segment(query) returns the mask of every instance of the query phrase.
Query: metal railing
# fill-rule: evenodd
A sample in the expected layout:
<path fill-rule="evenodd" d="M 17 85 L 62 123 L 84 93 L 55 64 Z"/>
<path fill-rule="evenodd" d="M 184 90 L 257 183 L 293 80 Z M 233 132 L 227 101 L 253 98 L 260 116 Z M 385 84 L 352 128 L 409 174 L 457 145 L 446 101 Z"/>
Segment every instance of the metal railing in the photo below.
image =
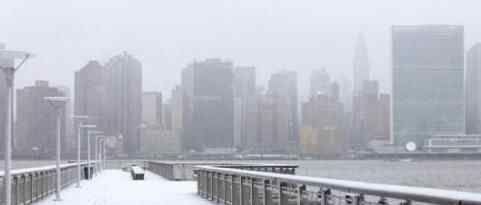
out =
<path fill-rule="evenodd" d="M 31 204 L 51 194 L 55 193 L 56 185 L 56 166 L 46 166 L 42 167 L 12 170 L 12 204 L 21 205 Z M 76 182 L 77 178 L 77 163 L 69 163 L 61 165 L 61 185 L 62 189 Z M 4 180 L 3 173 L 0 173 L 1 183 L 0 205 L 5 203 L 3 183 Z M 82 178 L 84 175 L 84 169 L 87 165 L 87 163 L 82 163 Z"/>
<path fill-rule="evenodd" d="M 247 170 L 252 170 L 268 172 L 272 172 L 290 174 L 295 174 L 295 170 L 299 167 L 297 165 L 275 164 L 260 164 L 238 163 L 212 162 L 205 162 L 199 161 L 195 162 L 183 161 L 147 161 L 146 163 L 149 171 L 150 171 L 167 179 L 172 180 L 194 180 L 193 174 L 196 166 L 203 165 L 209 165 L 219 167 L 231 168 Z"/>
<path fill-rule="evenodd" d="M 197 166 L 195 171 L 197 180 L 197 189 L 199 195 L 214 202 L 231 205 L 328 205 L 339 205 L 343 204 L 354 205 L 377 205 L 398 204 L 402 205 L 421 204 L 466 205 L 477 204 L 481 204 L 481 194 L 426 188 L 379 184 L 341 180 L 300 176 L 244 170 L 211 166 Z"/>

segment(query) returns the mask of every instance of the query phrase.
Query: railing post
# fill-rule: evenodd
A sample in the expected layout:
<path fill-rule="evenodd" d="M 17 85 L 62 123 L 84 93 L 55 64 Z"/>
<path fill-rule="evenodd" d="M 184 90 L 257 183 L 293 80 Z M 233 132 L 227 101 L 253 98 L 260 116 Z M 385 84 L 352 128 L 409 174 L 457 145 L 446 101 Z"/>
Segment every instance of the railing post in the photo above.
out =
<path fill-rule="evenodd" d="M 254 188 L 255 183 L 255 179 L 252 177 L 250 181 L 251 182 L 250 185 L 250 205 L 254 205 L 256 203 L 254 202 L 255 198 L 254 192 L 255 186 Z"/>
<path fill-rule="evenodd" d="M 227 205 L 227 187 L 226 189 L 227 185 L 227 178 L 228 176 L 224 174 L 223 177 L 223 193 L 224 191 L 223 195 L 224 197 L 223 196 L 224 200 L 224 205 Z"/>
<path fill-rule="evenodd" d="M 329 198 L 331 193 L 330 189 L 322 189 L 320 190 L 321 194 L 321 205 L 328 205 L 329 203 Z"/>
<path fill-rule="evenodd" d="M 244 201 L 243 196 L 244 198 L 243 193 L 243 184 L 244 178 L 241 174 L 239 177 L 240 177 L 239 194 L 239 205 L 244 205 L 243 202 Z"/>
<path fill-rule="evenodd" d="M 230 190 L 230 199 L 231 205 L 235 205 L 234 195 L 235 179 L 234 175 L 229 176 L 231 177 Z"/>
<path fill-rule="evenodd" d="M 215 179 L 215 184 L 214 182 L 215 188 L 215 197 L 216 203 L 219 203 L 219 175 L 218 173 L 214 173 Z"/>
<path fill-rule="evenodd" d="M 283 187 L 284 189 L 284 183 L 280 181 L 279 182 L 279 187 L 278 185 L 279 191 L 279 205 L 287 205 L 287 204 L 284 200 L 285 196 L 284 198 Z"/>
<path fill-rule="evenodd" d="M 269 180 L 264 180 L 263 184 L 263 188 L 264 194 L 263 192 L 264 197 L 264 200 L 263 205 L 270 205 L 270 196 L 268 192 L 269 186 L 268 188 L 269 184 Z"/>
<path fill-rule="evenodd" d="M 298 187 L 298 191 L 297 189 L 298 194 L 297 201 L 297 205 L 302 205 L 303 195 L 304 191 L 306 190 L 306 186 L 305 185 L 301 185 L 299 186 Z"/>

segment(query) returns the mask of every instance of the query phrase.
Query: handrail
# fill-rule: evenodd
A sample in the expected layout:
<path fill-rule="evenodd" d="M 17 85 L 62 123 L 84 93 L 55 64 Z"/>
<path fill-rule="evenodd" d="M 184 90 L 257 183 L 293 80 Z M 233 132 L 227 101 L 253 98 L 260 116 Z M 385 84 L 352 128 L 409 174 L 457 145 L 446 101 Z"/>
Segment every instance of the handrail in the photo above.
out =
<path fill-rule="evenodd" d="M 148 166 L 147 166 L 149 170 L 167 179 L 172 180 L 193 180 L 193 172 L 196 166 L 203 165 L 209 165 L 219 167 L 252 170 L 264 171 L 273 172 L 280 172 L 284 173 L 295 174 L 295 169 L 298 168 L 298 165 L 286 164 L 263 164 L 243 163 L 245 162 L 237 163 L 228 162 L 194 161 L 146 161 Z"/>
<path fill-rule="evenodd" d="M 390 198 L 428 203 L 443 204 L 481 204 L 481 194 L 448 190 L 429 188 L 394 185 L 372 183 L 353 181 L 333 179 L 301 176 L 273 173 L 226 168 L 210 166 L 196 166 L 197 171 L 202 171 L 215 174 L 219 174 L 233 176 L 246 177 L 261 180 L 268 180 L 301 186 L 304 185 L 337 190 L 345 192 L 362 194 Z"/>
<path fill-rule="evenodd" d="M 27 168 L 13 169 L 11 172 L 12 175 L 19 175 L 28 173 L 33 172 L 45 171 L 50 170 L 56 169 L 56 166 L 54 165 L 50 165 L 46 166 L 38 167 Z M 65 163 L 60 165 L 61 170 L 62 169 L 72 167 L 76 167 L 78 166 L 76 162 L 72 162 L 70 163 Z M 4 171 L 0 171 L 0 177 L 1 179 L 4 175 Z M 82 162 L 81 165 L 82 166 L 87 164 L 87 162 Z M 95 164 L 97 162 L 93 161 L 92 160 L 91 164 Z"/>

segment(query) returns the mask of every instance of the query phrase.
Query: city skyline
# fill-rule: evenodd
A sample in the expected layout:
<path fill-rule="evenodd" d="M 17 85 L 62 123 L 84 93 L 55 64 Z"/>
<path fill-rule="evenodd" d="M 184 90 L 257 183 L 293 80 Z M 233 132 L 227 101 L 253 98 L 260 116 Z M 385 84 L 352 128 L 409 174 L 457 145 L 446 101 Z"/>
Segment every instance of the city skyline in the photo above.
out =
<path fill-rule="evenodd" d="M 475 19 L 480 16 L 473 5 L 441 1 L 391 1 L 369 0 L 361 2 L 349 0 L 350 8 L 344 8 L 346 4 L 341 2 L 331 2 L 324 4 L 310 0 L 299 3 L 268 0 L 263 2 L 249 0 L 240 2 L 227 1 L 202 3 L 185 0 L 166 4 L 162 2 L 142 1 L 131 3 L 123 0 L 117 1 L 106 0 L 100 3 L 90 0 L 73 3 L 68 1 L 49 0 L 43 2 L 27 3 L 23 1 L 7 2 L 0 9 L 0 25 L 8 31 L 0 34 L 1 41 L 6 42 L 11 49 L 27 50 L 37 54 L 18 77 L 18 86 L 30 85 L 34 80 L 32 75 L 56 85 L 64 85 L 72 87 L 74 80 L 68 73 L 78 69 L 85 62 L 96 59 L 103 63 L 116 53 L 126 50 L 132 53 L 143 62 L 145 82 L 144 87 L 146 91 L 160 91 L 167 93 L 181 80 L 177 74 L 185 64 L 193 60 L 217 57 L 233 60 L 243 65 L 252 65 L 258 68 L 258 84 L 265 86 L 270 74 L 283 69 L 297 69 L 300 82 L 307 80 L 311 71 L 325 66 L 335 79 L 346 77 L 351 78 L 351 60 L 354 54 L 353 48 L 359 31 L 364 33 L 371 58 L 372 79 L 380 80 L 381 91 L 390 92 L 389 33 L 390 25 L 440 24 L 463 24 L 466 29 L 466 48 L 481 40 L 481 29 Z M 54 2 L 57 8 L 45 17 L 44 12 L 50 10 L 48 1 Z M 184 3 L 190 3 L 189 14 L 171 12 L 177 10 L 185 10 Z M 41 73 L 45 69 L 52 70 L 56 75 Z M 307 91 L 299 95 L 305 99 L 308 95 Z M 140 14 L 123 16 L 124 13 Z M 344 12 L 331 12 L 340 9 Z M 283 17 L 289 15 L 289 21 Z M 102 16 L 109 12 L 109 17 Z M 139 32 L 143 35 L 132 35 Z M 217 16 L 224 16 L 218 20 Z M 37 34 L 25 36 L 30 33 Z"/>

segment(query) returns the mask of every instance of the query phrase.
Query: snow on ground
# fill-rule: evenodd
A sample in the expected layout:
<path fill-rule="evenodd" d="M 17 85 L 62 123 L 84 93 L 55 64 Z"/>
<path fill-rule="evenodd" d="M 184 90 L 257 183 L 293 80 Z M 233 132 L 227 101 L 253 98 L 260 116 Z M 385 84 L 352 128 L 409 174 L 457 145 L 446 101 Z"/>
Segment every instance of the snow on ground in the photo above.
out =
<path fill-rule="evenodd" d="M 212 205 L 209 201 L 204 199 L 197 195 L 196 190 L 196 183 L 192 181 L 169 181 L 159 176 L 147 171 L 145 173 L 145 181 L 139 180 L 135 181 L 130 178 L 130 173 L 119 170 L 105 170 L 90 181 L 82 181 L 81 188 L 75 188 L 75 183 L 61 192 L 62 201 L 58 202 L 54 200 L 55 196 L 54 194 L 37 203 L 39 205 Z"/>

